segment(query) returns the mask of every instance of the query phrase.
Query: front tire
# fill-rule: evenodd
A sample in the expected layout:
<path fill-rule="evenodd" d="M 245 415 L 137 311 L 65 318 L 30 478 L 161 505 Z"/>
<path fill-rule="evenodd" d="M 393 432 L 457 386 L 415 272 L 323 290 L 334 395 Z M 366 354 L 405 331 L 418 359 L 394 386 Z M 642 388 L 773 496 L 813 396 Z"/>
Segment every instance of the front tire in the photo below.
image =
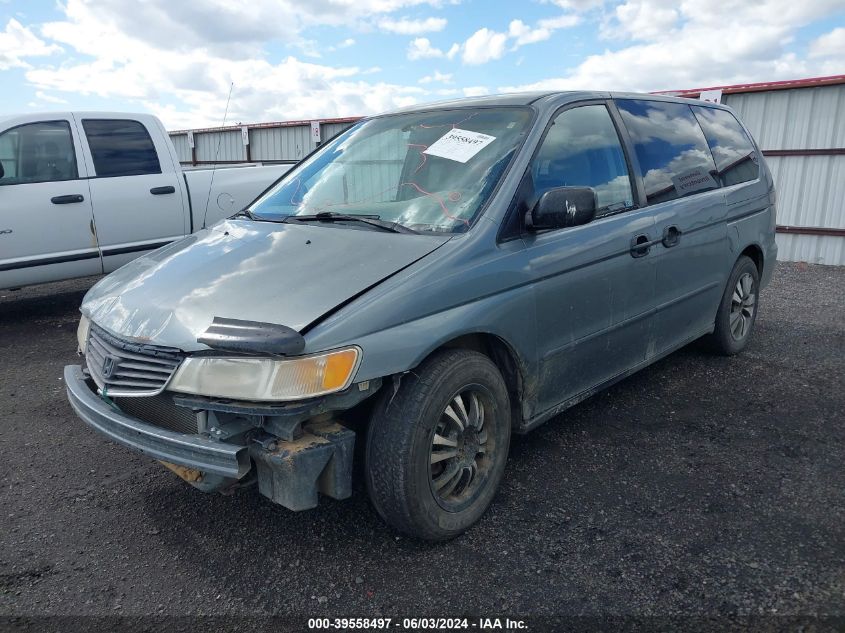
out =
<path fill-rule="evenodd" d="M 750 341 L 754 325 L 756 320 L 760 281 L 759 272 L 755 263 L 748 256 L 741 256 L 737 261 L 731 273 L 717 313 L 714 332 L 708 337 L 708 343 L 715 352 L 725 355 L 734 355 L 742 351 Z"/>
<path fill-rule="evenodd" d="M 399 531 L 422 540 L 443 541 L 461 534 L 481 517 L 494 497 L 505 467 L 510 439 L 510 404 L 506 385 L 497 367 L 485 355 L 469 350 L 456 349 L 439 352 L 430 357 L 415 370 L 404 375 L 396 393 L 388 383 L 368 427 L 366 453 L 366 480 L 371 501 L 382 518 Z"/>

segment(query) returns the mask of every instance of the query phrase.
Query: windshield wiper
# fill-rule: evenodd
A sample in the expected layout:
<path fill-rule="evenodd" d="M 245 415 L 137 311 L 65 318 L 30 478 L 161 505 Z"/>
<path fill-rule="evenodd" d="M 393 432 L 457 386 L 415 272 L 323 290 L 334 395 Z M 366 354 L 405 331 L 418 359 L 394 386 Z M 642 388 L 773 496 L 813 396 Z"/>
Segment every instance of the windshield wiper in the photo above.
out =
<path fill-rule="evenodd" d="M 229 218 L 233 219 L 239 217 L 246 217 L 253 221 L 257 221 L 258 219 L 248 208 L 244 208 L 236 213 Z"/>
<path fill-rule="evenodd" d="M 293 215 L 285 217 L 283 222 L 307 222 L 311 221 L 326 222 L 345 221 L 358 222 L 373 226 L 389 232 L 399 233 L 418 234 L 418 232 L 396 222 L 391 222 L 380 220 L 378 215 L 368 215 L 346 214 L 331 212 L 320 212 L 313 215 Z"/>

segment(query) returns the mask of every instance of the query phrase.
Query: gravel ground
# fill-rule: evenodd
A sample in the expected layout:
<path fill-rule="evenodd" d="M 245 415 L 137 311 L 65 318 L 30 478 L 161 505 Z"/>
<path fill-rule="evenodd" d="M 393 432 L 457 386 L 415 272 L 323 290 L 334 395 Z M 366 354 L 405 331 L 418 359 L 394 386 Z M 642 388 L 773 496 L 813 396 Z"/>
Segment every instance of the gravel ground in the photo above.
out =
<path fill-rule="evenodd" d="M 360 489 L 348 502 L 323 501 L 317 510 L 296 514 L 270 503 L 252 490 L 229 497 L 201 494 L 158 465 L 93 433 L 71 413 L 61 378 L 63 365 L 74 362 L 77 306 L 92 279 L 0 293 L 0 615 L 286 614 L 295 616 L 546 615 L 656 616 L 665 615 L 845 615 L 845 386 L 845 269 L 780 263 L 771 286 L 763 293 L 755 337 L 745 353 L 735 358 L 715 357 L 692 345 L 572 409 L 528 436 L 515 438 L 502 490 L 479 526 L 446 545 L 428 545 L 398 537 L 380 522 Z"/>

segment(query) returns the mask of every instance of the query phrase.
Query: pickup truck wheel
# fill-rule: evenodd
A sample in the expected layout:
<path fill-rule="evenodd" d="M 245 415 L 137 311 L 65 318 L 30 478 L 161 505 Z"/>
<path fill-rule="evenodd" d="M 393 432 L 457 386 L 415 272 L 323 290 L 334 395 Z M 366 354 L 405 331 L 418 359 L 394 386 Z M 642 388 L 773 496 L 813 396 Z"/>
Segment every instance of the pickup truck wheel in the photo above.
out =
<path fill-rule="evenodd" d="M 725 355 L 734 355 L 742 351 L 749 342 L 756 319 L 759 290 L 759 273 L 755 263 L 746 256 L 741 256 L 737 261 L 731 273 L 717 313 L 714 332 L 708 337 L 709 346 L 716 352 Z"/>
<path fill-rule="evenodd" d="M 388 384 L 368 426 L 365 468 L 368 491 L 375 509 L 385 521 L 403 533 L 429 541 L 447 540 L 461 534 L 479 519 L 492 501 L 504 471 L 510 439 L 510 403 L 505 383 L 496 366 L 483 354 L 467 350 L 445 350 L 430 357 L 417 369 L 404 375 L 396 393 Z"/>

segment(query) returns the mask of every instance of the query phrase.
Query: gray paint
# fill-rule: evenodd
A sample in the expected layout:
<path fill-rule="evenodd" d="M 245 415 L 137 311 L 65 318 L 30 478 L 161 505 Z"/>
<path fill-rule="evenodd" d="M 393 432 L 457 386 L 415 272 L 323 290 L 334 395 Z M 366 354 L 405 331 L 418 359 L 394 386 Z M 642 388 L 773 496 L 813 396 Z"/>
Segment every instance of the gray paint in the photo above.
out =
<path fill-rule="evenodd" d="M 510 352 L 520 375 L 521 418 L 514 425 L 526 429 L 561 409 L 712 329 L 719 299 L 735 261 L 746 247 L 759 249 L 764 261 L 763 283 L 769 279 L 775 258 L 772 180 L 763 161 L 759 180 L 614 215 L 580 226 L 500 241 L 499 235 L 519 183 L 548 122 L 558 109 L 585 99 L 609 99 L 608 93 L 562 93 L 546 95 L 513 95 L 466 100 L 449 106 L 532 103 L 538 118 L 482 216 L 469 232 L 448 238 L 382 233 L 316 226 L 254 224 L 244 221 L 227 222 L 135 262 L 95 286 L 83 302 L 83 312 L 114 333 L 188 350 L 200 349 L 195 338 L 218 316 L 279 323 L 305 333 L 305 354 L 355 344 L 364 351 L 356 382 L 410 371 L 434 350 L 461 335 L 480 334 L 498 338 Z M 645 257 L 633 259 L 629 251 L 630 237 L 643 232 L 655 239 L 670 222 L 682 228 L 682 243 L 670 250 L 657 243 Z M 689 102 L 662 96 L 665 101 Z"/>

